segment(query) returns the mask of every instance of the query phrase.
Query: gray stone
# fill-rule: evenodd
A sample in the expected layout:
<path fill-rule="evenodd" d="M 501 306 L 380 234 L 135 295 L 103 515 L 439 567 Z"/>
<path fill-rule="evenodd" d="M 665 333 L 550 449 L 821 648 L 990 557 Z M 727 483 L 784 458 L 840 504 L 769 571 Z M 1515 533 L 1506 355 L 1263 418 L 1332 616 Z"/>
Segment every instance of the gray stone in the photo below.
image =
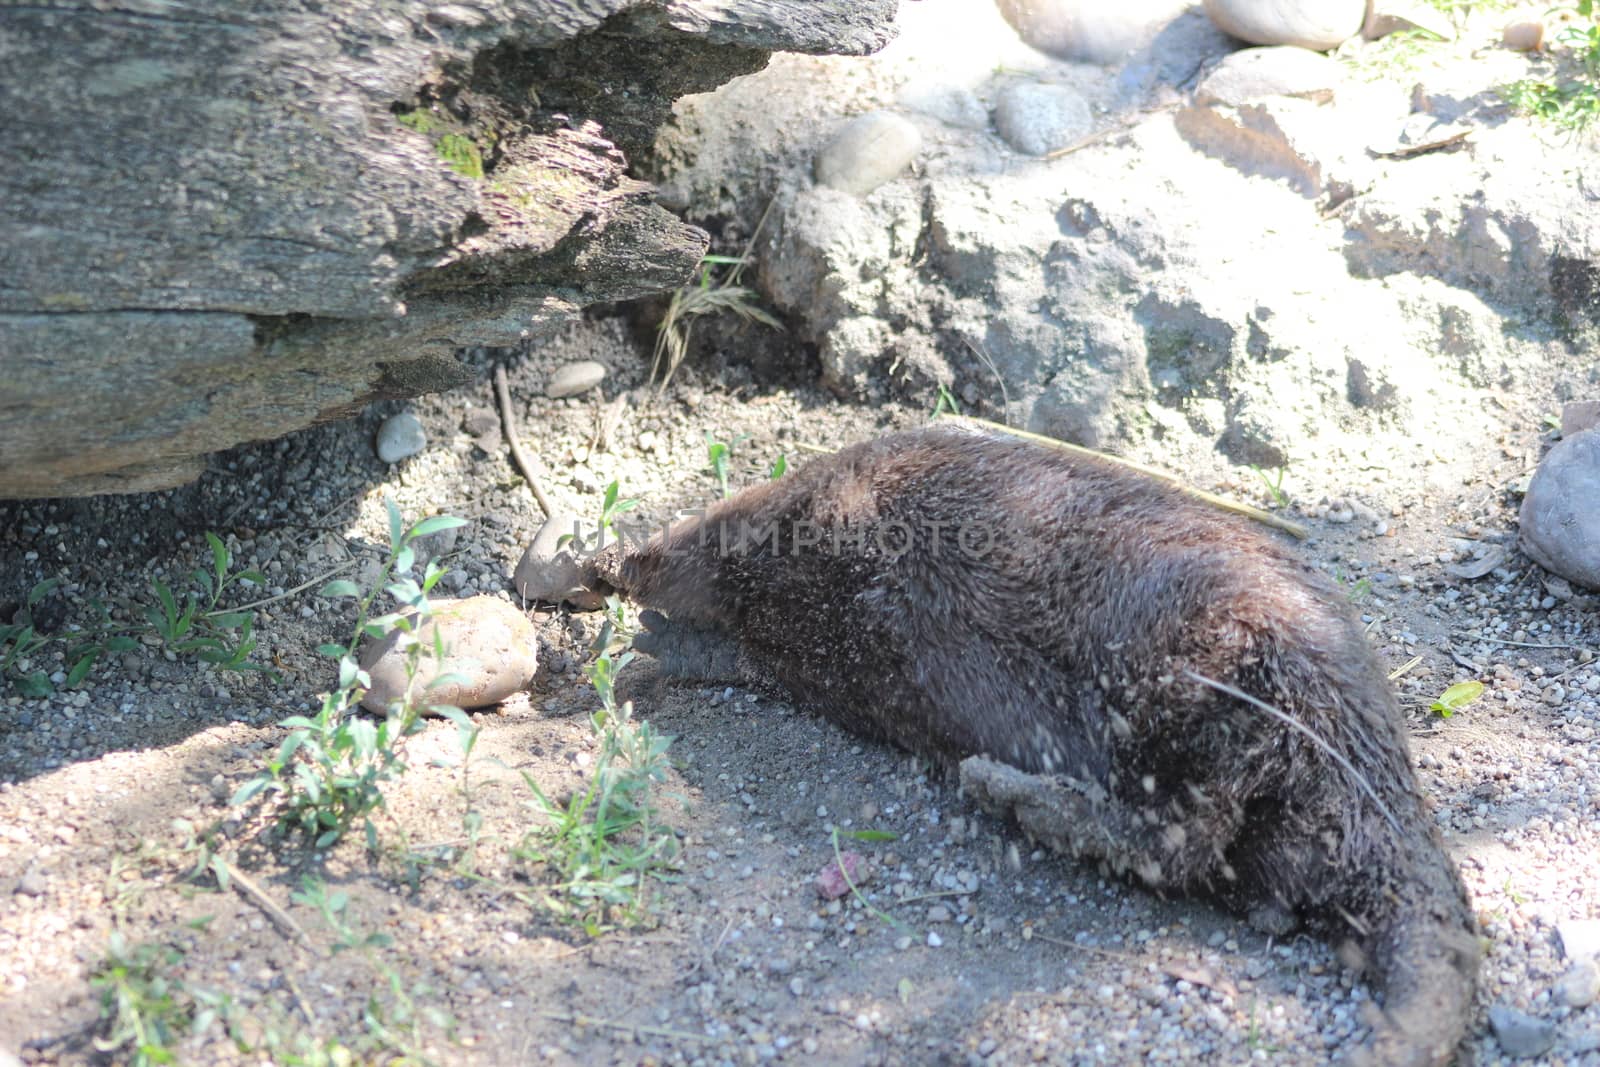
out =
<path fill-rule="evenodd" d="M 1069 87 L 1018 81 L 1001 90 L 995 109 L 995 125 L 1002 138 L 1014 149 L 1025 154 L 1040 156 L 1069 145 L 1093 131 L 1093 120 L 1087 103 L 1079 93 Z"/>
<path fill-rule="evenodd" d="M 605 378 L 608 369 L 597 361 L 585 360 L 569 363 L 559 368 L 550 376 L 545 389 L 546 396 L 552 399 L 559 399 L 582 394 L 598 386 Z"/>
<path fill-rule="evenodd" d="M 44 873 L 36 863 L 29 866 L 17 883 L 15 891 L 24 895 L 37 897 L 45 895 L 48 887 L 47 879 Z"/>
<path fill-rule="evenodd" d="M 959 85 L 946 84 L 941 80 L 922 79 L 911 83 L 901 90 L 897 100 L 903 107 L 955 128 L 982 131 L 989 127 L 989 113 L 987 108 L 971 90 Z"/>
<path fill-rule="evenodd" d="M 899 116 L 887 111 L 873 111 L 856 117 L 843 125 L 817 155 L 814 170 L 818 184 L 860 197 L 897 177 L 910 163 L 921 149 L 922 137 L 916 126 Z"/>
<path fill-rule="evenodd" d="M 378 457 L 385 463 L 393 464 L 416 454 L 426 448 L 427 440 L 425 431 L 418 417 L 408 411 L 386 418 L 378 429 L 376 437 L 376 449 Z"/>
<path fill-rule="evenodd" d="M 1041 51 L 1070 61 L 1106 64 L 1120 63 L 1128 54 L 1146 43 L 1164 26 L 1191 6 L 1191 0 L 1140 0 L 1112 5 L 1091 0 L 997 0 L 997 8 L 1025 42 Z"/>
<path fill-rule="evenodd" d="M 1507 1054 L 1516 1058 L 1529 1058 L 1542 1055 L 1555 1045 L 1556 1028 L 1553 1023 L 1537 1018 L 1503 1004 L 1496 1004 L 1489 1009 L 1489 1023 L 1498 1043 Z"/>
<path fill-rule="evenodd" d="M 1563 405 L 1561 416 L 1561 433 L 1563 437 L 1570 437 L 1600 424 L 1600 400 L 1569 401 Z"/>
<path fill-rule="evenodd" d="M 1535 471 L 1520 509 L 1521 545 L 1528 556 L 1549 571 L 1592 590 L 1600 590 L 1600 428 L 1583 431 L 1556 444 Z"/>
<path fill-rule="evenodd" d="M 558 513 L 544 522 L 518 562 L 513 573 L 513 585 L 519 595 L 528 601 L 568 602 L 582 610 L 594 610 L 604 605 L 604 598 L 582 585 L 579 554 L 594 548 L 589 543 L 595 536 L 594 527 L 569 514 Z M 575 539 L 565 544 L 557 543 L 570 534 Z"/>
<path fill-rule="evenodd" d="M 1587 958 L 1600 958 L 1600 919 L 1570 919 L 1557 922 L 1556 930 L 1563 954 L 1567 959 L 1576 960 Z"/>
<path fill-rule="evenodd" d="M 1296 46 L 1274 46 L 1242 49 L 1227 56 L 1201 80 L 1195 91 L 1195 102 L 1202 104 L 1222 104 L 1235 107 L 1269 96 L 1288 96 L 1308 99 L 1321 103 L 1331 101 L 1343 77 L 1339 64 L 1325 55 Z"/>
<path fill-rule="evenodd" d="M 1208 16 L 1225 32 L 1247 42 L 1264 45 L 1294 45 L 1319 51 L 1330 50 L 1362 31 L 1366 14 L 1366 0 L 1204 0 L 1204 8 Z"/>
<path fill-rule="evenodd" d="M 414 676 L 407 677 L 406 635 L 397 630 L 381 641 L 367 644 L 360 661 L 373 683 L 361 703 L 366 710 L 383 715 L 391 703 L 403 696 L 424 705 L 450 705 L 465 709 L 491 706 L 528 687 L 536 671 L 537 633 L 529 619 L 511 603 L 493 596 L 479 596 L 461 600 L 434 599 L 432 617 L 417 628 L 416 641 L 424 648 Z M 446 649 L 443 660 L 436 660 L 432 653 L 436 633 Z M 445 675 L 460 675 L 460 679 L 431 684 Z"/>
<path fill-rule="evenodd" d="M 1553 999 L 1559 1004 L 1576 1009 L 1586 1008 L 1600 998 L 1600 964 L 1591 956 L 1577 962 L 1558 980 L 1552 991 Z"/>

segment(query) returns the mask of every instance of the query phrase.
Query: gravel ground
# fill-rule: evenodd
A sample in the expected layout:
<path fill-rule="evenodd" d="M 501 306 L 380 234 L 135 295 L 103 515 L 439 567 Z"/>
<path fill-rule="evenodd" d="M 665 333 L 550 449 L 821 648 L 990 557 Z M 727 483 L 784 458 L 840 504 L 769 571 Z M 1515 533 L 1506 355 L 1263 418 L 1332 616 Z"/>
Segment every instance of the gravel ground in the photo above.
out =
<path fill-rule="evenodd" d="M 238 565 L 263 569 L 257 653 L 279 676 L 220 672 L 147 643 L 101 662 L 82 687 L 35 700 L 10 687 L 0 699 L 0 1048 L 32 1064 L 126 1059 L 98 1052 L 100 994 L 88 984 L 113 934 L 182 951 L 169 970 L 189 987 L 225 994 L 251 1043 L 363 1039 L 369 997 L 418 1055 L 442 1063 L 1322 1063 L 1361 1037 L 1371 994 L 1322 941 L 1271 939 L 1202 904 L 1155 897 L 1031 847 L 1014 829 L 975 812 L 948 782 L 911 759 L 745 691 L 668 685 L 641 659 L 622 672 L 621 694 L 675 742 L 663 809 L 681 844 L 681 870 L 651 890 L 649 923 L 593 937 L 507 891 L 518 883 L 507 850 L 532 822 L 524 771 L 552 793 L 580 784 L 593 756 L 582 652 L 599 619 L 536 607 L 541 669 L 530 697 L 475 716 L 483 735 L 464 781 L 453 724 L 433 721 L 406 749 L 413 769 L 393 788 L 377 854 L 354 836 L 323 852 L 273 843 L 227 809 L 228 797 L 280 744 L 282 717 L 305 711 L 332 680 L 316 647 L 349 629 L 349 606 L 315 595 L 326 575 L 369 576 L 389 496 L 411 516 L 442 510 L 471 520 L 454 541 L 446 590 L 511 596 L 507 577 L 540 518 L 500 445 L 484 355 L 477 386 L 411 403 L 431 442 L 421 454 L 386 467 L 372 449 L 378 423 L 403 405 L 378 405 L 355 419 L 219 456 L 195 487 L 144 497 L 0 504 L 1 599 L 58 576 L 60 625 L 83 624 L 95 598 L 120 613 L 209 559 L 203 532 L 221 535 Z M 1515 492 L 1546 444 L 1538 417 L 1563 381 L 1552 378 L 1488 413 L 1480 455 L 1389 457 L 1379 476 L 1333 459 L 1298 461 L 1285 478 L 1291 513 L 1314 531 L 1303 552 L 1349 584 L 1410 711 L 1418 776 L 1473 893 L 1488 943 L 1480 1018 L 1462 1062 L 1510 1062 L 1486 1018 L 1499 1005 L 1553 1025 L 1547 1064 L 1600 1064 L 1600 1008 L 1562 1005 L 1554 991 L 1571 966 L 1555 934 L 1558 924 L 1600 920 L 1600 628 L 1593 601 L 1551 584 L 1515 550 Z M 735 442 L 734 484 L 763 478 L 767 463 L 925 420 L 927 407 L 845 407 L 805 386 L 815 371 L 773 335 L 706 329 L 699 357 L 659 400 L 633 393 L 607 430 L 610 400 L 641 384 L 648 353 L 626 318 L 587 321 L 508 366 L 524 438 L 545 464 L 556 503 L 591 516 L 606 482 L 618 477 L 651 522 L 712 494 L 704 435 Z M 865 859 L 864 900 L 821 901 L 813 879 L 833 858 L 832 829 L 892 831 L 894 841 L 850 843 Z M 308 873 L 346 895 L 345 925 L 392 938 L 387 947 L 330 951 L 337 938 L 315 909 L 290 899 Z M 186 822 L 229 832 L 241 880 L 187 879 Z M 1257 476 L 1211 457 L 1182 457 L 1192 483 L 1266 504 Z M 612 371 L 599 391 L 560 401 L 544 399 L 546 376 L 573 359 L 598 359 Z M 183 1062 L 260 1062 L 214 1026 L 179 1041 Z M 1488 684 L 1483 698 L 1446 720 L 1426 708 L 1448 685 L 1471 677 Z M 1482 579 L 1461 580 L 1448 567 L 1499 547 L 1506 559 Z M 723 353 L 756 348 L 761 379 Z M 57 646 L 28 668 L 66 672 Z M 397 1018 L 406 1002 L 439 1017 Z M 482 818 L 469 852 L 468 810 Z"/>

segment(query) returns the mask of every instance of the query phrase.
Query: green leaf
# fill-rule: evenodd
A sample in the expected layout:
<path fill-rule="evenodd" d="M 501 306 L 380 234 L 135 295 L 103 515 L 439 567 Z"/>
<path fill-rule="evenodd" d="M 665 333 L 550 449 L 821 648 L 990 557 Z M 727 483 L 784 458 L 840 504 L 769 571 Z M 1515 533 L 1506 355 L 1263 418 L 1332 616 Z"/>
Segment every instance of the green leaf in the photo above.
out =
<path fill-rule="evenodd" d="M 394 568 L 398 572 L 404 573 L 410 571 L 415 562 L 415 550 L 408 544 L 400 549 L 395 558 Z"/>
<path fill-rule="evenodd" d="M 237 629 L 250 623 L 253 618 L 252 613 L 245 612 L 210 613 L 207 617 L 212 625 L 220 629 L 229 630 Z"/>
<path fill-rule="evenodd" d="M 41 600 L 60 584 L 60 578 L 52 577 L 43 580 L 34 585 L 27 596 L 26 605 L 29 609 L 36 606 Z"/>
<path fill-rule="evenodd" d="M 32 698 L 44 698 L 49 696 L 55 691 L 45 671 L 35 671 L 18 677 L 15 682 L 16 688 L 22 696 Z"/>
<path fill-rule="evenodd" d="M 225 580 L 230 562 L 230 555 L 225 545 L 217 535 L 210 531 L 206 531 L 204 535 L 210 547 L 213 561 L 213 568 L 219 589 Z"/>
<path fill-rule="evenodd" d="M 317 651 L 326 656 L 337 659 L 345 656 L 349 654 L 351 650 L 347 646 L 331 643 L 326 643 L 317 646 Z"/>
<path fill-rule="evenodd" d="M 325 598 L 360 597 L 364 591 L 355 582 L 341 579 L 327 583 L 320 589 L 318 595 Z"/>
<path fill-rule="evenodd" d="M 106 651 L 113 653 L 120 653 L 138 650 L 141 646 L 140 642 L 133 638 L 126 636 L 113 636 L 106 641 L 104 647 Z"/>
<path fill-rule="evenodd" d="M 467 520 L 459 517 L 447 515 L 438 515 L 420 521 L 410 532 L 408 536 L 414 539 L 426 536 L 440 531 L 461 527 L 467 525 Z"/>
<path fill-rule="evenodd" d="M 93 649 L 79 659 L 68 673 L 65 684 L 67 688 L 74 688 L 81 684 L 88 675 L 99 655 L 99 649 Z"/>
<path fill-rule="evenodd" d="M 1430 710 L 1447 719 L 1456 712 L 1479 698 L 1485 690 L 1484 683 L 1474 680 L 1468 680 L 1451 686 L 1430 706 Z"/>
<path fill-rule="evenodd" d="M 841 829 L 837 831 L 840 837 L 846 837 L 862 841 L 893 841 L 898 839 L 898 835 L 892 832 L 877 830 L 845 830 Z"/>
<path fill-rule="evenodd" d="M 261 776 L 246 782 L 235 792 L 230 801 L 230 805 L 236 807 L 246 804 L 268 786 L 272 783 L 272 778 Z"/>
<path fill-rule="evenodd" d="M 781 453 L 769 468 L 769 480 L 778 480 L 787 472 L 787 462 L 786 455 Z"/>
<path fill-rule="evenodd" d="M 402 543 L 404 527 L 401 512 L 393 500 L 386 496 L 383 501 L 387 512 L 391 547 L 397 547 Z"/>
<path fill-rule="evenodd" d="M 371 721 L 363 717 L 357 717 L 348 722 L 346 727 L 354 743 L 355 751 L 364 758 L 370 758 L 375 752 L 377 745 L 377 729 Z"/>

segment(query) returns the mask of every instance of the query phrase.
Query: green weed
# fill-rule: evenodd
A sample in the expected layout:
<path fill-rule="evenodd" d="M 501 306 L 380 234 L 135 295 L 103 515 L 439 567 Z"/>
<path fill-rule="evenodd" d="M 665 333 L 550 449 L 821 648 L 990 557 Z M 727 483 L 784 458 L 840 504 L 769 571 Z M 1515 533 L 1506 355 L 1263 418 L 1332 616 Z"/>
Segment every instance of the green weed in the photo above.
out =
<path fill-rule="evenodd" d="M 649 884 L 666 876 L 676 857 L 676 837 L 663 824 L 655 794 L 667 778 L 669 738 L 657 734 L 647 721 L 634 720 L 631 703 L 616 704 L 614 676 L 632 659 L 632 652 L 615 659 L 603 650 L 586 670 L 602 706 L 590 719 L 599 743 L 594 765 L 582 788 L 566 799 L 551 798 L 526 771 L 522 775 L 534 797 L 534 808 L 542 824 L 527 832 L 512 854 L 556 877 L 536 890 L 541 902 L 559 915 L 580 923 L 591 937 L 615 925 L 636 925 L 647 916 Z"/>
<path fill-rule="evenodd" d="M 174 1046 L 187 1035 L 205 1030 L 215 1017 L 211 1009 L 202 1009 L 174 972 L 185 956 L 176 945 L 151 943 L 129 947 L 120 931 L 112 933 L 107 952 L 89 983 L 100 992 L 103 1035 L 93 1040 L 97 1051 L 117 1054 L 116 1061 L 138 1067 L 178 1062 Z"/>
<path fill-rule="evenodd" d="M 423 982 L 408 985 L 382 954 L 394 941 L 382 931 L 360 931 L 347 916 L 349 895 L 342 891 L 330 891 L 325 883 L 312 875 L 302 875 L 302 888 L 291 895 L 293 902 L 315 909 L 335 936 L 331 948 L 334 953 L 349 951 L 361 955 L 379 980 L 364 1002 L 361 1016 L 367 1039 L 350 1043 L 360 1056 L 359 1062 L 406 1062 L 424 1064 L 432 1062 L 423 1050 L 428 1027 L 449 1033 L 455 1025 L 449 1013 L 428 1004 L 437 994 Z"/>
<path fill-rule="evenodd" d="M 735 448 L 749 439 L 749 434 L 738 434 L 730 443 L 715 439 L 709 431 L 705 434 L 709 470 L 718 483 L 722 498 L 726 499 L 733 494 L 729 484 L 729 464 Z"/>
<path fill-rule="evenodd" d="M 417 731 L 422 709 L 408 697 L 393 702 L 381 725 L 360 714 L 357 707 L 371 685 L 371 678 L 360 667 L 355 653 L 363 635 L 377 642 L 400 630 L 407 659 L 407 694 L 425 656 L 441 661 L 445 652 L 436 633 L 433 648 L 424 648 L 414 634 L 433 614 L 428 594 L 444 572 L 435 561 L 429 561 L 420 584 L 407 574 L 415 563 L 414 540 L 465 523 L 452 515 L 428 518 L 405 530 L 399 510 L 387 500 L 391 546 L 374 587 L 364 590 L 351 581 L 335 581 L 322 588 L 321 596 L 357 598 L 357 621 L 348 643 L 323 645 L 319 650 L 338 662 L 338 685 L 321 696 L 321 708 L 314 717 L 294 716 L 280 723 L 291 731 L 259 774 L 239 788 L 231 802 L 241 806 L 263 793 L 277 794 L 279 827 L 303 833 L 319 849 L 334 843 L 359 821 L 364 821 L 368 849 L 377 850 L 377 832 L 371 814 L 384 806 L 383 785 L 406 771 L 401 749 L 404 739 Z M 381 590 L 393 598 L 401 610 L 376 617 L 370 615 Z M 452 679 L 445 676 L 431 680 L 430 688 Z"/>
<path fill-rule="evenodd" d="M 1263 482 L 1271 498 L 1278 507 L 1285 508 L 1290 504 L 1290 497 L 1282 488 L 1287 471 L 1287 466 L 1276 467 L 1271 477 L 1260 467 L 1252 464 L 1251 468 Z"/>
<path fill-rule="evenodd" d="M 212 567 L 189 572 L 189 587 L 180 594 L 160 578 L 151 580 L 149 598 L 129 613 L 138 621 L 117 622 L 99 600 L 89 602 L 98 619 L 92 625 L 57 635 L 39 634 L 34 618 L 41 602 L 61 583 L 56 577 L 35 584 L 10 624 L 0 625 L 0 677 L 10 677 L 21 696 L 46 698 L 57 688 L 48 672 L 32 668 L 32 659 L 55 641 L 63 645 L 64 662 L 70 664 L 59 684 L 68 689 L 81 685 L 103 655 L 139 650 L 146 635 L 175 656 L 191 656 L 231 672 L 268 671 L 267 666 L 249 661 L 257 646 L 253 612 L 220 606 L 226 592 L 244 583 L 265 587 L 265 577 L 256 570 L 234 570 L 230 552 L 220 538 L 208 531 L 204 534 L 212 556 Z"/>
<path fill-rule="evenodd" d="M 1554 76 L 1549 79 L 1523 79 L 1501 89 L 1502 97 L 1515 109 L 1551 123 L 1568 132 L 1576 134 L 1587 131 L 1600 115 L 1600 18 L 1596 17 L 1595 0 L 1580 0 L 1575 9 L 1579 19 L 1566 26 L 1556 38 L 1556 44 L 1570 50 L 1570 56 L 1555 58 Z"/>
<path fill-rule="evenodd" d="M 941 383 L 937 385 L 935 403 L 930 415 L 930 420 L 934 420 L 946 414 L 957 415 L 961 414 L 959 403 L 946 386 Z"/>

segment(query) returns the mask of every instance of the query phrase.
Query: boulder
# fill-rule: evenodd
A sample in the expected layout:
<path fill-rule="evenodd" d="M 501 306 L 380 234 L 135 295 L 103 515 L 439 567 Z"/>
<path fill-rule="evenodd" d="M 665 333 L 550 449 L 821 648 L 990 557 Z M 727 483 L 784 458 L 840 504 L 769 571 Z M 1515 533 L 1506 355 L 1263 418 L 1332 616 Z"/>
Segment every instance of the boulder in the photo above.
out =
<path fill-rule="evenodd" d="M 865 54 L 888 41 L 894 0 L 827 0 L 795 5 L 756 0 L 507 0 L 303 5 L 285 0 L 216 0 L 197 18 L 158 17 L 96 7 L 38 5 L 7 9 L 2 45 L 10 110 L 28 120 L 0 123 L 0 180 L 0 366 L 7 383 L 0 421 L 0 498 L 141 490 L 181 484 L 203 468 L 204 454 L 346 414 L 373 398 L 411 395 L 467 380 L 453 353 L 460 346 L 516 344 L 566 323 L 586 304 L 650 295 L 687 281 L 707 247 L 707 235 L 653 204 L 651 187 L 629 175 L 629 158 L 647 151 L 675 99 L 761 68 L 773 50 Z"/>

